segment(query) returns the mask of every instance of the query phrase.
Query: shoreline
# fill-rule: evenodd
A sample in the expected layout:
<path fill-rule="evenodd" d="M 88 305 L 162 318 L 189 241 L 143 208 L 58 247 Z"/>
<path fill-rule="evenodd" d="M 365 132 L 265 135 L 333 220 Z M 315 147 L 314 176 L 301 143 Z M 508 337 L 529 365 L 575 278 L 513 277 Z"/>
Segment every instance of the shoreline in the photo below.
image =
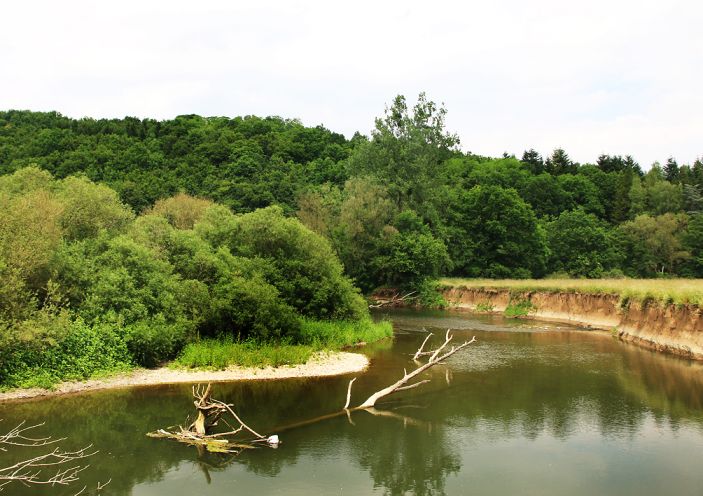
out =
<path fill-rule="evenodd" d="M 0 403 L 16 400 L 57 396 L 109 389 L 116 389 L 132 387 L 143 387 L 174 384 L 184 384 L 202 382 L 220 382 L 322 377 L 349 374 L 366 370 L 370 362 L 364 354 L 345 352 L 323 352 L 317 354 L 303 365 L 257 368 L 233 367 L 223 370 L 203 370 L 173 369 L 166 367 L 154 369 L 141 369 L 101 379 L 91 379 L 79 382 L 66 382 L 58 384 L 55 388 L 50 390 L 38 388 L 18 389 L 0 393 Z"/>
<path fill-rule="evenodd" d="M 441 293 L 452 308 L 472 311 L 488 309 L 490 313 L 502 313 L 512 305 L 529 303 L 529 311 L 523 318 L 575 324 L 601 330 L 608 330 L 614 333 L 620 340 L 633 343 L 642 347 L 695 360 L 703 360 L 703 310 L 697 304 L 676 304 L 654 301 L 626 299 L 616 294 L 591 293 L 566 291 L 518 290 L 505 288 L 467 287 L 443 287 Z"/>

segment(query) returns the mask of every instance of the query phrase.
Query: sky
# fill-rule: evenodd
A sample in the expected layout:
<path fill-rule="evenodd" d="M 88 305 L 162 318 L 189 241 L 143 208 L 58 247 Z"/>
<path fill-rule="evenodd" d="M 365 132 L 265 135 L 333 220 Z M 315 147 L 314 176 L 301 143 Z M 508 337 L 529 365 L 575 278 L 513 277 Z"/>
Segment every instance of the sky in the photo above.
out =
<path fill-rule="evenodd" d="M 447 106 L 447 130 L 459 134 L 463 150 L 484 155 L 520 154 L 531 147 L 546 155 L 559 146 L 578 162 L 594 162 L 601 153 L 631 155 L 645 168 L 671 156 L 686 164 L 703 155 L 703 5 L 699 0 L 594 0 L 575 2 L 566 0 L 422 1 L 207 1 L 26 1 L 0 4 L 0 109 L 55 110 L 72 117 L 147 117 L 163 119 L 191 113 L 209 116 L 272 115 L 299 119 L 306 125 L 321 125 L 350 137 L 356 130 L 368 135 L 395 95 L 404 94 L 412 103 L 423 90 L 431 100 Z"/>

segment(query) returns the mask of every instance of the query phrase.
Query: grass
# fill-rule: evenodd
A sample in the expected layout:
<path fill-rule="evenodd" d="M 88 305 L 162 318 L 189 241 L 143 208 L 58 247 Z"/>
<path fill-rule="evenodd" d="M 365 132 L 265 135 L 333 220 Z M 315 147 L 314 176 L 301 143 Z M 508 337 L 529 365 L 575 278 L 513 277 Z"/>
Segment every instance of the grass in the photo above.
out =
<path fill-rule="evenodd" d="M 257 343 L 252 341 L 238 342 L 230 338 L 216 339 L 204 339 L 187 345 L 171 366 L 178 368 L 200 368 L 221 370 L 231 366 L 258 367 L 293 365 L 306 363 L 316 352 L 338 350 L 362 342 L 371 342 L 392 336 L 392 324 L 387 321 L 377 323 L 367 320 L 357 322 L 304 320 L 300 339 L 298 343 L 288 344 Z"/>
<path fill-rule="evenodd" d="M 516 292 L 536 291 L 551 292 L 574 292 L 594 294 L 610 294 L 619 296 L 622 301 L 655 301 L 666 304 L 688 304 L 703 305 L 703 279 L 571 279 L 511 280 L 445 278 L 440 281 L 440 286 L 446 288 L 471 288 L 506 289 Z"/>

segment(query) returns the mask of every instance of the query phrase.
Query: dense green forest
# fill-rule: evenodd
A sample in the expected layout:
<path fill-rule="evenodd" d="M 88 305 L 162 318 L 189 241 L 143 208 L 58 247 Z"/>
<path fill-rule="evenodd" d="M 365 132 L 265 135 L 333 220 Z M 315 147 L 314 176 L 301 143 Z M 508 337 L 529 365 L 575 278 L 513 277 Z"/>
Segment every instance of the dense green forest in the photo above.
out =
<path fill-rule="evenodd" d="M 85 378 L 96 372 L 128 368 L 134 364 L 152 366 L 176 356 L 186 344 L 203 337 L 224 339 L 228 342 L 312 344 L 331 330 L 339 337 L 353 329 L 347 340 L 367 339 L 368 330 L 377 339 L 388 334 L 390 325 L 371 323 L 366 302 L 347 276 L 329 243 L 293 217 L 287 217 L 277 205 L 237 216 L 225 206 L 181 193 L 159 201 L 137 216 L 108 186 L 92 182 L 84 176 L 72 176 L 59 180 L 46 171 L 28 166 L 0 180 L 0 386 L 47 385 L 65 378 Z"/>
<path fill-rule="evenodd" d="M 78 174 L 113 188 L 136 214 L 149 210 L 158 200 L 182 192 L 225 205 L 238 215 L 276 204 L 284 216 L 297 216 L 304 224 L 328 239 L 355 283 L 365 291 L 384 285 L 415 286 L 440 275 L 476 277 L 543 277 L 556 272 L 578 277 L 626 276 L 703 276 L 703 161 L 681 166 L 671 157 L 664 166 L 654 163 L 645 173 L 632 157 L 602 155 L 594 164 L 577 164 L 560 148 L 545 158 L 532 149 L 520 157 L 487 158 L 459 150 L 459 138 L 445 130 L 445 109 L 422 96 L 411 108 L 400 95 L 377 121 L 370 138 L 356 133 L 350 140 L 321 126 L 307 128 L 297 121 L 278 118 L 181 116 L 169 121 L 129 118 L 116 120 L 72 119 L 53 113 L 18 111 L 0 112 L 0 172 L 7 174 L 33 164 L 61 179 Z"/>
<path fill-rule="evenodd" d="M 185 345 L 201 336 L 264 343 L 305 343 L 321 322 L 346 321 L 356 329 L 370 325 L 367 307 L 357 287 L 366 292 L 382 286 L 413 288 L 430 298 L 438 276 L 525 278 L 561 274 L 573 277 L 703 277 L 703 163 L 652 165 L 645 173 L 632 157 L 602 155 L 594 164 L 577 164 L 560 148 L 545 158 L 532 149 L 520 157 L 488 158 L 460 150 L 458 137 L 445 130 L 446 109 L 421 96 L 413 107 L 400 95 L 377 121 L 369 138 L 356 133 L 350 140 L 323 127 L 305 127 L 299 121 L 279 118 L 181 116 L 169 121 L 129 118 L 115 120 L 71 119 L 54 112 L 0 111 L 0 367 L 1 385 L 17 385 L 50 370 L 47 382 L 131 364 L 153 365 L 178 354 Z"/>

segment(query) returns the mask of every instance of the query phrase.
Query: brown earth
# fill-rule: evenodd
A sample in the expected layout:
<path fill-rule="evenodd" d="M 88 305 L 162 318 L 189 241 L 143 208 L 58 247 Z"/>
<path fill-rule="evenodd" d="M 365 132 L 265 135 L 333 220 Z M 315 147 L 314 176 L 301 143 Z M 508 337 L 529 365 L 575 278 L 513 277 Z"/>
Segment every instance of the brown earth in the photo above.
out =
<path fill-rule="evenodd" d="M 529 301 L 533 307 L 528 316 L 533 318 L 572 323 L 616 332 L 620 339 L 649 348 L 698 360 L 703 360 L 703 320 L 700 307 L 696 305 L 679 305 L 640 301 L 623 301 L 616 295 L 567 292 L 523 292 L 517 293 L 506 290 L 467 288 L 450 288 L 443 290 L 443 295 L 450 305 L 471 310 L 485 310 L 502 313 L 512 301 Z"/>

